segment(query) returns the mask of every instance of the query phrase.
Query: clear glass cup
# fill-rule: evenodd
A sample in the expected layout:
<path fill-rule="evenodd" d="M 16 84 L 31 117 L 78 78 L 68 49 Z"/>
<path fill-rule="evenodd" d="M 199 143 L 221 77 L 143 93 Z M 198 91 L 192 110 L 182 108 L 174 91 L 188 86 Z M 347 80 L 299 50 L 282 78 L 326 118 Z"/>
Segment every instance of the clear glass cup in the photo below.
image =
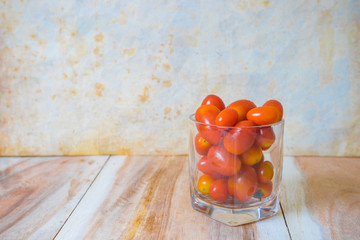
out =
<path fill-rule="evenodd" d="M 197 122 L 193 113 L 190 117 L 189 160 L 189 172 L 191 199 L 192 207 L 214 219 L 231 226 L 236 226 L 260 220 L 277 214 L 279 207 L 280 184 L 282 175 L 283 155 L 283 138 L 284 120 L 270 125 L 262 126 L 223 127 Z"/>

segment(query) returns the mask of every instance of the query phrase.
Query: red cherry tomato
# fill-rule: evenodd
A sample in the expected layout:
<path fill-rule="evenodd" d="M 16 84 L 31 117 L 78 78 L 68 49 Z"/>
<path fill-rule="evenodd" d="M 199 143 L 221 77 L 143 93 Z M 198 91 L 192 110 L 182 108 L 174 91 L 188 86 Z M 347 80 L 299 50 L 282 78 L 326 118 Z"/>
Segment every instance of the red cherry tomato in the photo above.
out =
<path fill-rule="evenodd" d="M 217 127 L 204 124 L 197 123 L 196 126 L 199 132 L 199 133 L 205 140 L 214 145 L 218 145 L 222 140 L 225 133 L 224 130 L 220 129 Z"/>
<path fill-rule="evenodd" d="M 210 176 L 204 175 L 202 175 L 199 179 L 198 181 L 197 188 L 200 192 L 204 194 L 208 194 L 210 189 L 211 184 L 212 186 L 213 180 Z"/>
<path fill-rule="evenodd" d="M 248 165 L 252 166 L 256 164 L 261 161 L 262 155 L 262 150 L 259 146 L 255 145 L 252 146 L 252 147 L 242 154 L 240 158 L 241 158 L 242 163 Z"/>
<path fill-rule="evenodd" d="M 221 112 L 225 107 L 225 105 L 221 98 L 215 95 L 209 95 L 202 101 L 201 105 L 208 105 L 208 104 L 216 106 Z"/>
<path fill-rule="evenodd" d="M 212 168 L 218 172 L 219 173 L 225 176 L 231 176 L 238 172 L 241 167 L 241 162 L 240 160 L 237 156 L 230 153 L 227 150 L 220 146 L 212 146 L 209 151 L 207 156 L 209 161 L 210 161 Z"/>
<path fill-rule="evenodd" d="M 228 180 L 228 191 L 229 195 L 234 197 L 235 183 L 235 178 L 233 177 L 229 177 Z"/>
<path fill-rule="evenodd" d="M 269 100 L 262 106 L 272 106 L 277 110 L 278 114 L 278 121 L 281 121 L 283 116 L 283 109 L 282 105 L 279 101 L 275 100 L 271 99 L 273 100 Z"/>
<path fill-rule="evenodd" d="M 212 144 L 218 145 L 221 142 L 223 133 L 221 129 L 214 126 L 206 125 L 208 124 L 215 125 L 215 121 L 216 117 L 220 112 L 218 108 L 213 105 L 203 105 L 198 108 L 195 114 L 195 120 L 199 122 L 206 123 L 204 124 L 197 123 L 196 125 L 199 132 L 202 137 Z"/>
<path fill-rule="evenodd" d="M 265 198 L 271 195 L 273 186 L 273 184 L 271 181 L 267 183 L 258 183 L 257 190 L 254 195 L 254 197 L 259 198 L 260 201 L 263 198 Z"/>
<path fill-rule="evenodd" d="M 245 202 L 247 201 L 252 197 L 255 192 L 257 188 L 257 178 L 255 170 L 251 167 L 249 166 L 243 165 L 240 170 L 237 174 L 229 178 L 228 183 L 228 190 L 229 192 L 233 192 L 235 197 L 241 202 Z"/>
<path fill-rule="evenodd" d="M 278 120 L 278 113 L 275 109 L 274 107 L 268 106 L 262 106 L 264 107 L 259 107 L 251 109 L 247 114 L 247 119 L 248 119 L 254 122 L 255 124 L 260 125 L 266 125 L 276 123 Z"/>
<path fill-rule="evenodd" d="M 215 171 L 212 167 L 207 157 L 205 156 L 198 161 L 197 166 L 198 170 L 199 170 L 205 174 L 213 178 L 214 179 L 218 179 L 222 177 L 222 175 Z"/>
<path fill-rule="evenodd" d="M 227 188 L 227 180 L 225 179 L 217 179 L 219 180 L 215 180 L 210 187 L 209 194 L 214 200 L 222 202 L 226 200 L 228 197 L 229 196 Z"/>
<path fill-rule="evenodd" d="M 258 166 L 257 170 L 257 174 L 259 182 L 264 183 L 270 182 L 273 177 L 274 173 L 274 168 L 271 162 L 269 161 L 265 161 Z"/>
<path fill-rule="evenodd" d="M 275 134 L 271 126 L 267 127 L 262 127 L 257 129 L 257 131 L 256 144 L 260 146 L 263 150 L 266 150 L 270 148 L 271 146 L 275 141 Z"/>
<path fill-rule="evenodd" d="M 195 148 L 197 152 L 201 155 L 207 155 L 209 148 L 210 150 L 211 144 L 202 137 L 201 136 L 200 134 L 197 134 L 195 138 Z"/>
<path fill-rule="evenodd" d="M 237 123 L 238 117 L 237 111 L 231 108 L 226 108 L 220 112 L 217 116 L 215 122 L 216 125 L 220 126 L 229 127 L 233 126 Z"/>
<path fill-rule="evenodd" d="M 244 100 L 239 100 L 234 102 L 230 104 L 227 108 L 231 108 L 237 111 L 238 115 L 238 121 L 246 120 L 246 116 L 248 111 L 257 106 L 251 101 L 243 99 Z"/>
<path fill-rule="evenodd" d="M 256 126 L 253 122 L 246 120 L 238 122 L 235 126 L 236 128 L 231 129 L 225 136 L 224 139 L 223 144 L 227 151 L 234 154 L 238 155 L 243 153 L 250 148 L 253 144 L 255 140 L 256 134 L 256 130 L 255 128 L 251 128 L 251 126 Z"/>
<path fill-rule="evenodd" d="M 212 105 L 203 105 L 198 108 L 195 114 L 195 120 L 206 124 L 215 124 L 215 121 L 217 116 L 220 112 L 220 111 L 216 106 Z"/>

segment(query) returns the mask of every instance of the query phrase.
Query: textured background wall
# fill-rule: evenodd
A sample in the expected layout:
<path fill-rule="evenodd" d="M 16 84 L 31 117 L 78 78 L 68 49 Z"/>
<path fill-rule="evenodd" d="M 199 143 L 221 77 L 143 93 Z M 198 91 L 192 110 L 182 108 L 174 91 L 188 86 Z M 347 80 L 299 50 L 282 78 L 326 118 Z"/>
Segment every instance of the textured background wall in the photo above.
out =
<path fill-rule="evenodd" d="M 243 98 L 251 99 L 259 105 L 271 98 L 279 99 L 284 104 L 286 121 L 285 136 L 285 154 L 308 155 L 360 155 L 360 83 L 360 34 L 360 1 L 314 1 L 310 0 L 288 1 L 255 0 L 195 1 L 184 0 L 180 1 L 113 0 L 103 1 L 51 1 L 1 0 L 0 8 L 0 155 L 125 154 L 183 154 L 187 152 L 188 117 L 207 94 L 214 93 L 222 97 L 226 103 Z"/>

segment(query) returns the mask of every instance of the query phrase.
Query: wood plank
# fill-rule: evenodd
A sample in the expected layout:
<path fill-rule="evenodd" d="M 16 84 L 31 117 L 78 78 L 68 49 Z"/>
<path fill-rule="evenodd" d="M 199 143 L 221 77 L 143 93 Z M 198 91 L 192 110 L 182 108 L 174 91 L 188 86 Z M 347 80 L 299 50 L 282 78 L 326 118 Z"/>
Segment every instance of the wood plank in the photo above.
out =
<path fill-rule="evenodd" d="M 186 156 L 163 157 L 159 156 L 136 156 L 130 157 L 112 156 L 80 203 L 55 239 L 290 239 L 281 213 L 271 218 L 259 222 L 237 227 L 230 227 L 211 219 L 204 215 L 192 209 L 190 202 L 190 196 L 188 178 L 188 165 Z"/>
<path fill-rule="evenodd" d="M 284 159 L 284 166 L 283 185 L 281 202 L 292 238 L 293 239 L 358 239 L 360 235 L 360 176 L 359 172 L 360 166 L 360 158 L 318 157 L 298 157 L 296 158 L 288 157 Z"/>
<path fill-rule="evenodd" d="M 42 157 L 20 158 L 0 158 L 0 239 L 52 239 L 64 223 L 107 160 L 108 156 L 98 156 L 96 157 Z"/>

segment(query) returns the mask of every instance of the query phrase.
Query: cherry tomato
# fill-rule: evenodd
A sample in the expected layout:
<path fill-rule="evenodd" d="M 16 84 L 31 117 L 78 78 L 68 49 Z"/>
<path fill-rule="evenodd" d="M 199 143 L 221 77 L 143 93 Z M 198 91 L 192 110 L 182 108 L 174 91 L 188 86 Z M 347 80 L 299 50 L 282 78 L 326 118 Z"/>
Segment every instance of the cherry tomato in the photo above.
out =
<path fill-rule="evenodd" d="M 225 110 L 225 105 L 221 98 L 215 95 L 209 95 L 202 101 L 201 105 L 208 105 L 208 104 L 216 106 L 221 112 L 224 108 Z"/>
<path fill-rule="evenodd" d="M 215 171 L 212 167 L 207 157 L 208 156 L 204 156 L 198 161 L 197 166 L 198 169 L 205 174 L 209 176 L 213 179 L 218 179 L 222 177 L 222 175 Z"/>
<path fill-rule="evenodd" d="M 252 166 L 256 164 L 261 161 L 262 155 L 262 149 L 258 146 L 255 144 L 249 149 L 241 155 L 241 159 L 242 163 L 248 165 Z"/>
<path fill-rule="evenodd" d="M 213 199 L 219 201 L 223 202 L 224 201 L 228 198 L 229 194 L 228 193 L 227 180 L 225 179 L 217 179 L 219 180 L 215 180 L 210 187 L 209 194 Z"/>
<path fill-rule="evenodd" d="M 256 130 L 255 128 L 251 128 L 251 126 L 256 126 L 253 122 L 246 120 L 238 122 L 235 126 L 236 128 L 231 129 L 225 136 L 224 139 L 223 144 L 224 146 L 230 153 L 238 155 L 243 153 L 250 148 L 253 144 L 255 140 L 256 134 Z"/>
<path fill-rule="evenodd" d="M 247 201 L 252 197 L 255 192 L 257 188 L 257 178 L 255 170 L 251 167 L 249 166 L 243 165 L 240 170 L 237 174 L 229 178 L 228 183 L 228 189 L 229 193 L 230 191 L 234 193 L 235 197 L 241 202 L 245 202 Z"/>
<path fill-rule="evenodd" d="M 276 123 L 278 120 L 278 113 L 275 109 L 274 107 L 268 106 L 261 106 L 263 107 L 259 107 L 251 109 L 247 114 L 247 119 L 248 119 L 254 122 L 255 124 L 260 125 L 266 125 Z"/>
<path fill-rule="evenodd" d="M 275 134 L 271 126 L 267 127 L 262 127 L 257 129 L 257 131 L 256 144 L 260 146 L 263 150 L 266 150 L 270 148 L 271 146 L 275 141 Z"/>
<path fill-rule="evenodd" d="M 228 192 L 230 196 L 234 196 L 235 186 L 235 178 L 231 177 L 229 177 L 228 180 Z"/>
<path fill-rule="evenodd" d="M 254 195 L 252 195 L 260 200 L 263 198 L 265 198 L 271 195 L 273 186 L 273 184 L 271 181 L 267 183 L 258 183 L 257 189 Z"/>
<path fill-rule="evenodd" d="M 216 117 L 220 112 L 218 108 L 213 105 L 203 105 L 198 108 L 195 114 L 195 117 L 196 121 L 204 123 L 206 124 L 202 124 L 198 123 L 196 125 L 199 132 L 202 137 L 212 144 L 218 145 L 221 142 L 223 133 L 221 129 L 214 126 L 206 125 L 208 124 L 215 125 L 215 121 Z"/>
<path fill-rule="evenodd" d="M 278 121 L 281 121 L 283 116 L 283 109 L 282 105 L 279 101 L 275 100 L 269 100 L 262 106 L 272 106 L 277 110 L 278 114 Z"/>
<path fill-rule="evenodd" d="M 197 123 L 196 126 L 199 132 L 199 133 L 205 140 L 214 145 L 218 145 L 222 140 L 225 133 L 224 130 L 220 129 L 217 127 L 204 124 Z"/>
<path fill-rule="evenodd" d="M 252 166 L 255 170 L 256 172 L 257 170 L 257 169 L 260 165 L 260 164 L 264 162 L 264 156 L 262 153 L 261 160 L 259 162 Z"/>
<path fill-rule="evenodd" d="M 217 116 L 215 122 L 215 124 L 219 126 L 230 127 L 235 125 L 238 121 L 238 115 L 237 111 L 231 108 L 226 108 L 220 112 Z"/>
<path fill-rule="evenodd" d="M 259 182 L 264 183 L 270 182 L 273 177 L 274 173 L 274 168 L 271 162 L 269 161 L 265 161 L 258 166 L 257 170 L 257 174 Z"/>
<path fill-rule="evenodd" d="M 210 176 L 204 175 L 202 175 L 199 179 L 198 181 L 197 188 L 200 192 L 204 194 L 208 194 L 210 189 L 211 184 L 212 186 L 213 180 Z"/>
<path fill-rule="evenodd" d="M 238 114 L 238 121 L 246 120 L 247 112 L 253 108 L 257 107 L 256 106 L 252 101 L 243 99 L 244 100 L 239 100 L 234 102 L 230 104 L 227 108 L 231 108 L 236 110 Z"/>
<path fill-rule="evenodd" d="M 207 141 L 198 133 L 195 138 L 195 148 L 197 152 L 201 155 L 207 155 L 209 148 L 210 150 L 211 144 Z"/>
<path fill-rule="evenodd" d="M 219 173 L 225 176 L 231 176 L 238 172 L 241 167 L 241 162 L 239 158 L 237 156 L 230 153 L 227 150 L 220 146 L 212 146 L 209 150 L 207 157 L 210 162 L 213 169 L 215 170 Z"/>
<path fill-rule="evenodd" d="M 217 116 L 220 112 L 220 111 L 216 106 L 212 105 L 203 105 L 198 108 L 195 114 L 195 120 L 206 124 L 215 124 L 215 121 Z"/>

